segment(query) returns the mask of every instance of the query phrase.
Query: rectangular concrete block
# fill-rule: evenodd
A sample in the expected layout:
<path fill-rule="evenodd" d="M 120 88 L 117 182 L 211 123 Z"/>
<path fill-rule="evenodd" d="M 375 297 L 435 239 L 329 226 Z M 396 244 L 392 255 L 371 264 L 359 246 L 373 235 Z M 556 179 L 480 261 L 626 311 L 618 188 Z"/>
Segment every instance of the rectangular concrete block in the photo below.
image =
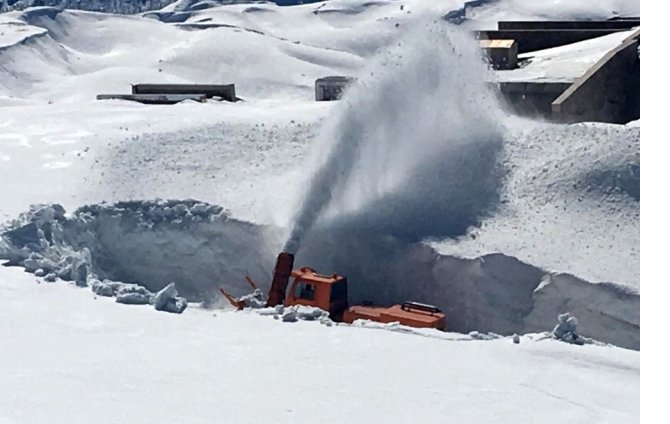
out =
<path fill-rule="evenodd" d="M 624 20 L 600 20 L 554 21 L 498 21 L 498 30 L 606 30 L 631 29 L 640 25 L 640 18 L 629 18 Z"/>
<path fill-rule="evenodd" d="M 487 39 L 483 40 L 479 40 L 479 45 L 493 69 L 500 70 L 507 70 L 516 68 L 518 59 L 518 43 L 512 39 Z"/>
<path fill-rule="evenodd" d="M 202 94 L 209 98 L 220 97 L 224 100 L 233 102 L 238 100 L 236 96 L 234 84 L 214 85 L 216 84 L 136 84 L 132 86 L 132 94 L 163 94 L 167 95 L 172 94 Z"/>
<path fill-rule="evenodd" d="M 541 82 L 520 82 L 515 82 L 493 83 L 500 92 L 502 97 L 512 112 L 518 115 L 523 116 L 548 119 L 552 117 L 552 110 L 551 106 L 552 102 L 571 86 L 571 83 Z"/>
<path fill-rule="evenodd" d="M 626 28 L 611 29 L 555 29 L 501 30 L 492 30 L 474 31 L 475 37 L 480 40 L 512 39 L 518 42 L 518 53 L 523 53 L 555 47 L 599 37 L 605 35 L 620 31 L 626 31 Z"/>
<path fill-rule="evenodd" d="M 315 101 L 326 101 L 339 100 L 341 97 L 343 92 L 349 85 L 355 81 L 355 78 L 344 76 L 330 76 L 326 77 L 320 78 L 315 81 Z"/>
<path fill-rule="evenodd" d="M 639 99 L 640 67 L 639 49 L 640 43 L 640 34 L 638 30 L 617 46 L 608 52 L 581 77 L 577 80 L 559 97 L 552 104 L 552 114 L 554 120 L 569 123 L 590 121 L 620 123 L 625 123 L 640 117 Z"/>
<path fill-rule="evenodd" d="M 191 100 L 199 102 L 204 102 L 207 97 L 203 94 L 101 94 L 96 96 L 96 100 L 123 100 L 134 101 L 146 104 L 175 104 L 187 100 Z"/>

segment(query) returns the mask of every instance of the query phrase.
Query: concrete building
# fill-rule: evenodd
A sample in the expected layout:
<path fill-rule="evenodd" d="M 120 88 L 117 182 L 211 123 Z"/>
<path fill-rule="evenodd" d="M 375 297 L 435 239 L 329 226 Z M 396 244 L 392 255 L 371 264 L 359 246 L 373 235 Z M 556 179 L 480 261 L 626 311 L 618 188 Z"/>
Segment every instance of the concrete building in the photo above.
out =
<path fill-rule="evenodd" d="M 355 81 L 355 78 L 344 76 L 329 76 L 320 78 L 315 81 L 315 101 L 326 101 L 339 100 L 341 97 L 343 92 L 349 85 Z"/>
<path fill-rule="evenodd" d="M 550 37 L 542 42 L 553 42 L 565 36 L 568 31 L 598 31 L 610 32 L 602 36 L 518 54 L 518 66 L 514 69 L 497 68 L 494 82 L 512 113 L 524 116 L 537 117 L 560 122 L 576 122 L 593 121 L 623 123 L 640 118 L 639 93 L 640 67 L 639 58 L 640 30 L 629 26 L 639 25 L 639 19 L 613 21 L 589 21 L 585 23 L 568 21 L 548 22 L 499 22 L 500 28 L 512 28 L 503 32 L 520 31 L 524 40 L 529 40 L 529 34 L 535 32 L 534 27 L 540 27 L 540 39 L 553 27 L 559 28 L 558 38 Z M 571 40 L 574 34 L 562 39 Z M 580 33 L 579 38 L 586 34 Z"/>
<path fill-rule="evenodd" d="M 97 100 L 123 100 L 134 101 L 146 104 L 159 104 L 164 105 L 175 104 L 187 100 L 197 101 L 202 103 L 206 101 L 206 96 L 203 94 L 101 94 L 96 96 Z"/>
<path fill-rule="evenodd" d="M 608 51 L 564 92 L 551 103 L 553 120 L 563 122 L 601 121 L 606 122 L 624 123 L 640 118 L 640 58 L 639 54 L 640 38 L 640 31 L 637 30 L 620 44 Z"/>
<path fill-rule="evenodd" d="M 234 84 L 147 84 L 136 84 L 132 86 L 132 94 L 143 94 L 166 95 L 176 94 L 183 95 L 196 95 L 200 94 L 204 95 L 208 98 L 219 97 L 224 100 L 232 102 L 239 100 L 236 96 L 235 88 Z"/>
<path fill-rule="evenodd" d="M 509 40 L 479 40 L 479 45 L 493 69 L 513 69 L 517 67 L 518 43 L 514 40 L 507 39 Z"/>

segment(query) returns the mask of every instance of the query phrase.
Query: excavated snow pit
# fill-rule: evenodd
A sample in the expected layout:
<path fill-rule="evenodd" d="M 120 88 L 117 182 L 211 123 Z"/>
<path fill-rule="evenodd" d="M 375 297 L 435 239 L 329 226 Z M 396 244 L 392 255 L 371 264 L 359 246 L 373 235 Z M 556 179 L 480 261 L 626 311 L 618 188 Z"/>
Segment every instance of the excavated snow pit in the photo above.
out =
<path fill-rule="evenodd" d="M 278 230 L 232 219 L 221 207 L 191 200 L 123 202 L 111 205 L 82 206 L 69 217 L 59 205 L 36 206 L 0 230 L 0 258 L 34 273 L 93 286 L 94 290 L 118 295 L 122 290 L 112 282 L 123 282 L 129 302 L 143 296 L 140 286 L 150 293 L 149 302 L 176 312 L 183 305 L 173 299 L 167 306 L 166 298 L 176 298 L 173 290 L 190 301 L 216 301 L 222 299 L 216 288 L 223 287 L 238 296 L 249 291 L 243 277 L 249 273 L 267 291 L 276 252 L 266 240 L 275 238 Z M 425 244 L 404 242 L 394 237 L 334 228 L 325 228 L 308 236 L 296 257 L 296 266 L 309 265 L 323 273 L 337 272 L 349 278 L 349 301 L 354 304 L 366 300 L 382 305 L 411 300 L 435 304 L 446 311 L 449 331 L 468 333 L 474 331 L 504 335 L 534 333 L 552 330 L 559 314 L 570 313 L 579 319 L 580 335 L 627 348 L 639 349 L 639 292 L 615 284 L 586 282 L 568 274 L 552 274 L 508 256 L 496 254 L 470 259 L 441 255 Z M 154 293 L 165 288 L 163 295 Z"/>
<path fill-rule="evenodd" d="M 433 304 L 446 311 L 448 330 L 468 333 L 472 331 L 489 332 L 505 335 L 533 333 L 551 330 L 556 324 L 556 316 L 568 312 L 579 318 L 581 335 L 631 349 L 639 349 L 639 292 L 626 286 L 609 283 L 591 283 L 568 274 L 553 274 L 509 256 L 501 254 L 490 254 L 471 259 L 438 254 L 433 248 L 421 243 L 404 243 L 392 237 L 332 228 L 311 234 L 297 255 L 296 265 L 308 264 L 318 270 L 335 271 L 348 277 L 350 303 L 359 303 L 368 300 L 378 304 L 392 304 L 410 300 Z"/>

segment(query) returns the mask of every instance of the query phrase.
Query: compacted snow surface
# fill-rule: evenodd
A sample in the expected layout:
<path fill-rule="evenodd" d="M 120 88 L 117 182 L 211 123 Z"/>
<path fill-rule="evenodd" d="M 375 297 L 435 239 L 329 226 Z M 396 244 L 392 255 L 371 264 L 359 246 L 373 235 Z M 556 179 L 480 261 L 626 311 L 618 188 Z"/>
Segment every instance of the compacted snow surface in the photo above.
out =
<path fill-rule="evenodd" d="M 463 1 L 333 1 L 295 6 L 179 1 L 156 12 L 128 16 L 42 8 L 0 14 L 0 261 L 61 275 L 54 284 L 13 267 L 0 267 L 0 325 L 7 347 L 0 351 L 0 422 L 401 422 L 635 422 L 639 413 L 639 351 L 639 314 L 639 123 L 557 125 L 508 117 L 484 82 L 492 76 L 479 63 L 475 45 L 458 27 L 446 28 L 440 17 L 463 6 Z M 224 310 L 218 286 L 240 295 L 248 292 L 243 277 L 249 273 L 266 291 L 275 256 L 290 239 L 298 264 L 349 276 L 351 303 L 369 300 L 382 304 L 413 300 L 436 304 L 446 310 L 451 333 L 411 332 L 392 326 L 328 326 L 315 322 L 286 323 L 255 313 Z M 612 12 L 635 14 L 634 2 L 602 1 L 597 4 L 511 1 L 491 2 L 469 11 L 462 28 L 491 28 L 495 19 L 608 18 Z M 94 100 L 97 93 L 129 92 L 129 84 L 144 82 L 235 83 L 240 102 L 184 103 L 167 107 Z M 150 306 L 123 305 L 67 282 L 83 264 L 83 286 L 96 278 L 142 284 L 154 293 L 170 283 L 192 303 L 181 315 L 159 312 Z M 328 75 L 352 75 L 359 79 L 340 102 L 313 102 L 314 79 Z M 546 337 L 565 311 L 578 317 L 580 333 L 603 343 L 575 347 Z M 569 56 L 566 50 L 544 52 L 535 63 L 545 69 Z M 572 48 L 591 59 L 604 40 Z"/>
<path fill-rule="evenodd" d="M 533 341 L 531 337 L 522 337 L 518 346 L 511 339 L 455 341 L 346 326 L 327 327 L 316 322 L 285 323 L 254 314 L 212 311 L 189 308 L 181 315 L 161 314 L 148 307 L 120 305 L 87 291 L 61 284 L 37 283 L 36 278 L 11 268 L 0 275 L 4 306 L 0 311 L 0 329 L 11 348 L 0 349 L 3 383 L 0 392 L 0 422 L 25 424 L 50 422 L 97 423 L 212 422 L 369 422 L 456 422 L 631 423 L 639 412 L 639 353 L 614 347 L 576 346 L 552 340 Z"/>

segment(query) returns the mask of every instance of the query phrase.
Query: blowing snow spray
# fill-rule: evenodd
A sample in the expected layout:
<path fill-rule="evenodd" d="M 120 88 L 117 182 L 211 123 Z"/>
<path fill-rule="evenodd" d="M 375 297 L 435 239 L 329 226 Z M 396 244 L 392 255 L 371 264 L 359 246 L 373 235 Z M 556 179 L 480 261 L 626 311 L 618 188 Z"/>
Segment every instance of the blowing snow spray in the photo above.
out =
<path fill-rule="evenodd" d="M 322 217 L 331 218 L 359 212 L 385 199 L 389 209 L 386 224 L 395 224 L 398 231 L 419 237 L 430 231 L 419 227 L 427 225 L 426 220 L 438 220 L 458 208 L 457 214 L 468 214 L 468 208 L 476 208 L 478 201 L 496 191 L 496 183 L 486 179 L 487 171 L 491 169 L 502 137 L 497 118 L 499 109 L 495 97 L 485 84 L 487 70 L 475 41 L 462 31 L 442 22 L 416 23 L 400 37 L 389 50 L 379 55 L 350 88 L 320 133 L 309 163 L 316 164 L 309 172 L 309 180 L 283 251 L 294 253 L 298 251 L 303 239 Z M 471 160 L 462 160 L 463 151 L 474 152 Z"/>

